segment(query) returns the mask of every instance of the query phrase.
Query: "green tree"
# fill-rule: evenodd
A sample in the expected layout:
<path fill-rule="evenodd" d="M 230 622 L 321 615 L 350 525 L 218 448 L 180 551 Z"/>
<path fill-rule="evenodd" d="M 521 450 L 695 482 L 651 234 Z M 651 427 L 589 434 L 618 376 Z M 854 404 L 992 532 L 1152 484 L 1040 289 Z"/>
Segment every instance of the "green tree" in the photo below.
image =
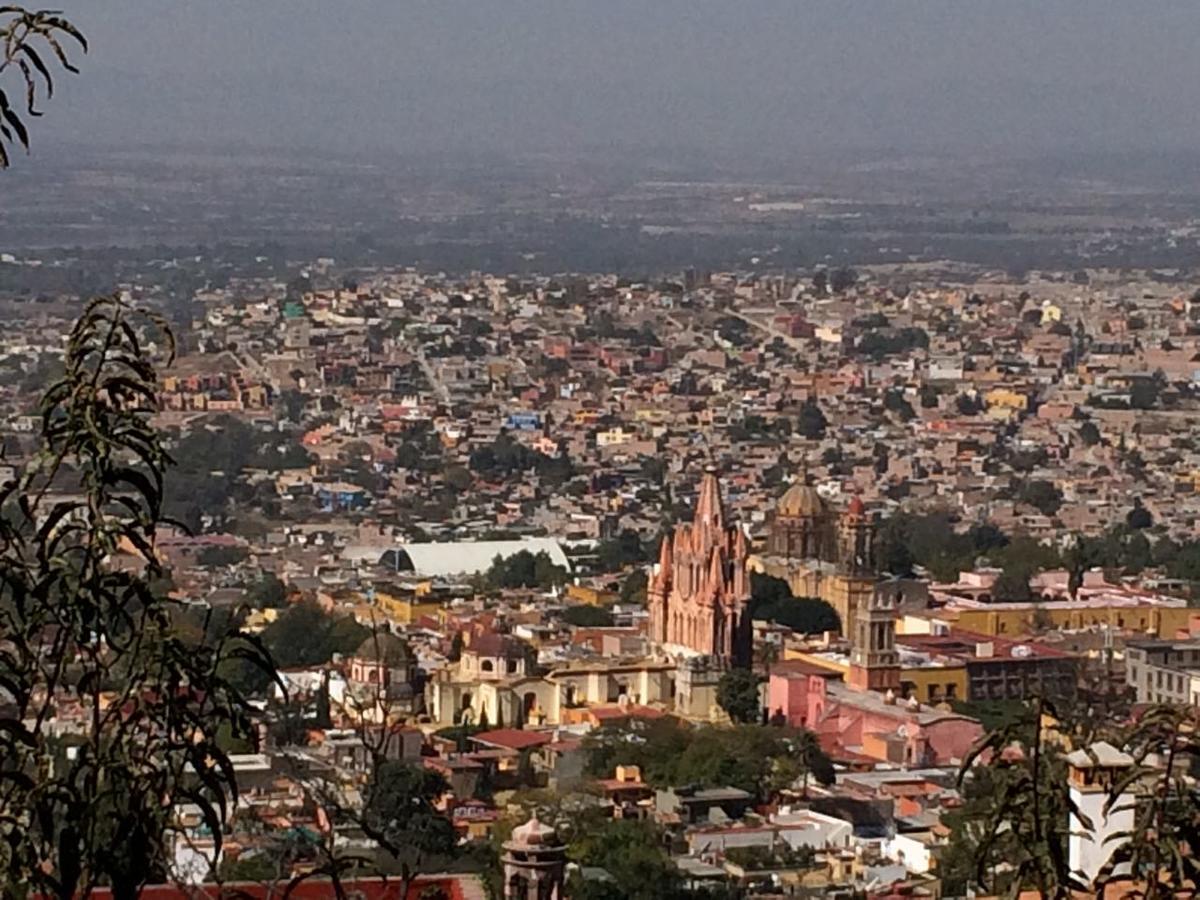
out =
<path fill-rule="evenodd" d="M 566 623 L 576 627 L 609 627 L 613 625 L 613 617 L 610 611 L 602 607 L 583 604 L 565 608 L 562 613 L 562 618 Z"/>
<path fill-rule="evenodd" d="M 1126 523 L 1129 528 L 1136 530 L 1142 530 L 1150 528 L 1153 524 L 1153 517 L 1149 511 L 1145 508 L 1140 497 L 1135 499 L 1133 507 L 1130 510 L 1126 517 Z"/>
<path fill-rule="evenodd" d="M 829 280 L 829 285 L 832 291 L 839 294 L 844 292 L 855 285 L 858 279 L 858 275 L 853 268 L 845 267 L 841 267 L 832 271 Z"/>
<path fill-rule="evenodd" d="M 579 885 L 580 891 L 571 895 L 591 898 L 622 897 L 631 900 L 659 900 L 663 898 L 681 898 L 688 895 L 684 888 L 681 875 L 666 853 L 664 842 L 657 828 L 648 822 L 626 819 L 615 819 L 584 829 L 568 848 L 569 857 L 580 865 L 603 868 L 613 879 L 613 884 Z"/>
<path fill-rule="evenodd" d="M 263 571 L 257 579 L 246 586 L 246 602 L 251 608 L 260 609 L 280 609 L 286 605 L 287 590 L 285 585 L 273 572 Z"/>
<path fill-rule="evenodd" d="M 624 579 L 620 591 L 620 602 L 626 604 L 644 604 L 646 600 L 646 592 L 648 584 L 648 577 L 644 568 L 637 568 Z"/>
<path fill-rule="evenodd" d="M 1134 380 L 1130 392 L 1130 408 L 1144 410 L 1153 408 L 1158 405 L 1161 393 L 1167 384 L 1165 376 L 1160 369 L 1149 377 L 1140 377 Z"/>
<path fill-rule="evenodd" d="M 1061 490 L 1051 482 L 1043 480 L 1030 480 L 1022 483 L 1019 487 L 1017 493 L 1017 499 L 1022 502 L 1035 507 L 1046 516 L 1054 516 L 1061 507 L 1063 502 L 1063 496 Z"/>
<path fill-rule="evenodd" d="M 235 565 L 245 560 L 249 554 L 248 550 L 241 546 L 233 546 L 215 545 L 203 548 L 197 556 L 197 562 L 201 567 L 217 568 Z"/>
<path fill-rule="evenodd" d="M 990 733 L 965 761 L 958 777 L 965 804 L 945 817 L 953 837 L 939 864 L 947 893 L 959 894 L 970 888 L 992 895 L 1026 889 L 1037 890 L 1042 897 L 1067 897 L 1072 888 L 1080 887 L 1069 872 L 1067 843 L 1070 802 L 1065 762 L 1058 744 L 1047 740 L 1041 725 L 1043 711 L 1054 710 L 1041 700 L 1016 721 Z"/>
<path fill-rule="evenodd" d="M 444 480 L 448 488 L 458 495 L 470 489 L 474 481 L 469 470 L 460 465 L 452 465 L 447 467 L 443 475 Z"/>
<path fill-rule="evenodd" d="M 568 575 L 566 569 L 555 564 L 544 550 L 534 554 L 527 550 L 522 550 L 508 557 L 496 556 L 492 565 L 484 576 L 484 581 L 491 589 L 537 588 L 545 589 L 566 583 Z"/>
<path fill-rule="evenodd" d="M 637 532 L 626 528 L 615 538 L 603 541 L 596 548 L 597 561 L 600 567 L 607 572 L 617 571 L 632 565 L 649 562 L 650 554 Z"/>
<path fill-rule="evenodd" d="M 796 598 L 784 579 L 751 572 L 751 599 L 750 608 L 752 618 L 765 621 L 771 621 L 789 628 L 799 634 L 819 634 L 830 631 L 839 631 L 841 627 L 840 617 L 833 607 L 819 598 Z"/>
<path fill-rule="evenodd" d="M 42 398 L 40 448 L 23 474 L 0 489 L 0 628 L 6 649 L 0 655 L 0 681 L 15 712 L 0 728 L 0 858 L 5 884 L 60 898 L 85 895 L 101 883 L 111 884 L 115 897 L 133 897 L 146 881 L 166 879 L 171 807 L 163 798 L 197 805 L 219 846 L 225 814 L 237 789 L 224 745 L 255 736 L 254 710 L 221 672 L 226 661 L 238 658 L 271 676 L 274 669 L 258 641 L 231 626 L 224 634 L 209 634 L 206 626 L 195 643 L 176 627 L 176 602 L 154 588 L 166 578 L 153 548 L 170 460 L 161 435 L 150 424 L 157 398 L 155 361 L 147 347 L 170 345 L 170 336 L 117 297 L 91 301 L 68 337 L 63 375 Z M 79 732 L 64 741 L 49 729 L 55 707 L 67 694 L 85 709 Z M 111 549 L 123 543 L 135 550 L 137 566 L 109 566 Z M 67 477 L 71 494 L 53 490 Z"/>
<path fill-rule="evenodd" d="M 377 765 L 367 790 L 361 822 L 364 833 L 386 851 L 400 878 L 399 896 L 408 898 L 413 883 L 420 874 L 443 869 L 456 850 L 457 838 L 452 822 L 433 805 L 450 789 L 442 775 L 429 769 L 396 761 L 381 761 Z"/>
<path fill-rule="evenodd" d="M 1000 602 L 1028 602 L 1033 598 L 1030 586 L 1030 572 L 1028 568 L 1022 565 L 1013 565 L 1002 570 L 993 585 L 991 593 L 994 600 Z"/>
<path fill-rule="evenodd" d="M 828 422 L 822 410 L 814 399 L 809 398 L 802 407 L 797 418 L 797 430 L 806 440 L 821 440 L 825 435 Z"/>
<path fill-rule="evenodd" d="M 1080 427 L 1078 432 L 1080 439 L 1084 445 L 1090 447 L 1099 444 L 1101 440 L 1101 435 L 1099 429 L 1091 420 L 1084 422 Z"/>
<path fill-rule="evenodd" d="M 758 722 L 761 717 L 760 685 L 761 681 L 755 673 L 748 669 L 735 668 L 723 673 L 718 683 L 717 692 L 717 701 L 720 706 L 735 723 L 748 724 Z"/>

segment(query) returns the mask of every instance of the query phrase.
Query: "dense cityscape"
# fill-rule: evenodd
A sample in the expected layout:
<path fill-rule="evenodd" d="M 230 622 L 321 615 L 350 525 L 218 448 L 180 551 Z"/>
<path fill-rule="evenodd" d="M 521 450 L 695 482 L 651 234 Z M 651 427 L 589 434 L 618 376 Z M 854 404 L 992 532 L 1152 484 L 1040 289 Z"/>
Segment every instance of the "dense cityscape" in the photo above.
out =
<path fill-rule="evenodd" d="M 827 151 L 796 160 L 775 149 L 648 150 L 452 148 L 444 154 L 286 153 L 196 145 L 42 145 L 33 117 L 87 40 L 55 12 L 0 12 L 0 734 L 0 897 L 614 900 L 664 898 L 1192 897 L 1200 880 L 1200 201 L 1195 154 Z"/>
<path fill-rule="evenodd" d="M 232 619 L 265 642 L 279 668 L 280 684 L 242 670 L 243 690 L 260 699 L 259 739 L 229 746 L 242 794 L 217 861 L 198 818 L 175 849 L 180 867 L 237 881 L 291 876 L 319 863 L 321 839 L 355 846 L 355 830 L 331 820 L 322 790 L 351 798 L 371 772 L 370 746 L 446 779 L 436 802 L 464 844 L 498 847 L 532 816 L 586 817 L 659 857 L 663 883 L 832 892 L 943 891 L 956 841 L 947 826 L 968 802 L 957 771 L 987 730 L 1038 697 L 1080 703 L 1196 702 L 1191 586 L 1200 579 L 1194 422 L 1200 300 L 1186 285 L 1100 269 L 948 285 L 899 267 L 768 274 L 686 271 L 639 283 L 618 275 L 450 276 L 403 269 L 345 272 L 318 260 L 288 281 L 243 278 L 197 294 L 174 361 L 161 375 L 155 425 L 171 437 L 164 510 L 156 544 L 182 629 L 221 628 Z M 35 445 L 37 388 L 55 377 L 75 307 L 67 298 L 9 298 L 19 325 L 4 336 L 7 465 L 14 474 Z M 621 882 L 625 860 L 599 851 L 572 877 Z M 150 272 L 119 289 L 141 303 L 159 291 Z M 65 731 L 88 710 L 63 699 L 55 714 Z"/>

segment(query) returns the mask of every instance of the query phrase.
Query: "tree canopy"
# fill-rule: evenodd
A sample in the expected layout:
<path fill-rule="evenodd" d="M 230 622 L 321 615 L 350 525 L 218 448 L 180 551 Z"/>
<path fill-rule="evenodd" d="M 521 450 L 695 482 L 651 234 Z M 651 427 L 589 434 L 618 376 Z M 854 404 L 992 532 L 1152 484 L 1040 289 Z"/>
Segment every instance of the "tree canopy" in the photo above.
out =
<path fill-rule="evenodd" d="M 758 573 L 751 573 L 751 616 L 755 619 L 772 622 L 790 628 L 798 634 L 818 634 L 830 631 L 839 631 L 841 627 L 840 617 L 835 609 L 826 602 L 818 598 L 796 598 L 784 579 Z"/>
<path fill-rule="evenodd" d="M 723 673 L 718 683 L 717 702 L 734 722 L 742 724 L 754 723 L 760 720 L 762 708 L 760 697 L 760 687 L 761 681 L 755 673 L 749 669 L 735 668 Z"/>
<path fill-rule="evenodd" d="M 660 788 L 690 784 L 705 787 L 733 786 L 765 800 L 784 788 L 789 788 L 809 771 L 817 780 L 832 779 L 833 769 L 809 732 L 799 729 L 744 724 L 727 727 L 705 725 L 694 727 L 669 716 L 645 724 L 636 722 L 627 727 L 607 727 L 591 733 L 584 741 L 588 772 L 595 777 L 611 777 L 616 764 L 638 765 L 647 783 Z"/>
<path fill-rule="evenodd" d="M 611 612 L 604 607 L 582 604 L 574 606 L 570 606 L 563 610 L 562 617 L 565 622 L 576 627 L 608 627 L 613 625 L 613 617 Z"/>
<path fill-rule="evenodd" d="M 401 878 L 400 896 L 407 897 L 413 880 L 420 874 L 442 868 L 453 853 L 458 838 L 450 820 L 433 805 L 450 789 L 443 776 L 430 769 L 397 761 L 382 761 L 377 764 L 367 789 L 361 824 L 364 832 L 385 850 Z"/>
<path fill-rule="evenodd" d="M 545 550 L 534 554 L 527 550 L 522 550 L 508 557 L 497 556 L 484 577 L 485 584 L 492 589 L 536 588 L 547 589 L 567 582 L 568 574 L 565 568 L 555 564 Z"/>
<path fill-rule="evenodd" d="M 828 424 L 827 420 L 823 412 L 815 400 L 810 397 L 801 408 L 798 416 L 796 429 L 803 437 L 809 440 L 818 440 L 824 437 Z"/>

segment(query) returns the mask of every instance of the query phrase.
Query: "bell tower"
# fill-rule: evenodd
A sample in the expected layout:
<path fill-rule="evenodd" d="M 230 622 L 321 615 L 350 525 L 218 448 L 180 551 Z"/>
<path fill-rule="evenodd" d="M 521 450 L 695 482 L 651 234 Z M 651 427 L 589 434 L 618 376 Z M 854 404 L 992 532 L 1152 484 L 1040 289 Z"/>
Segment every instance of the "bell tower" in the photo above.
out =
<path fill-rule="evenodd" d="M 860 497 L 855 496 L 851 500 L 839 523 L 839 559 L 841 568 L 845 574 L 854 576 L 873 575 L 875 570 L 874 537 L 874 520 L 867 511 Z"/>
<path fill-rule="evenodd" d="M 514 830 L 511 839 L 503 845 L 504 900 L 563 900 L 565 885 L 566 848 L 558 838 L 555 829 L 542 824 L 534 817 Z"/>
<path fill-rule="evenodd" d="M 849 683 L 855 689 L 885 692 L 889 690 L 898 691 L 900 687 L 900 668 L 899 655 L 895 647 L 895 627 L 896 611 L 895 602 L 890 592 L 872 589 L 865 597 L 865 605 L 855 611 Z"/>

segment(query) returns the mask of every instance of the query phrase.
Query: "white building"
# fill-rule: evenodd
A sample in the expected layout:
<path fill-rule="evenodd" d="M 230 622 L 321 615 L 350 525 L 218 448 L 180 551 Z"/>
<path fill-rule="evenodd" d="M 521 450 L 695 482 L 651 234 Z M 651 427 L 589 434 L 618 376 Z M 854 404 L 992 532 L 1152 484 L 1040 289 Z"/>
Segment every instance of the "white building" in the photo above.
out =
<path fill-rule="evenodd" d="M 1069 824 L 1069 862 L 1071 870 L 1087 884 L 1092 884 L 1120 844 L 1112 839 L 1115 835 L 1132 831 L 1134 826 L 1136 797 L 1132 790 L 1110 800 L 1110 793 L 1113 786 L 1134 763 L 1133 758 L 1102 741 L 1088 747 L 1076 750 L 1067 756 L 1070 798 L 1079 812 L 1091 822 L 1089 829 L 1073 811 Z"/>

